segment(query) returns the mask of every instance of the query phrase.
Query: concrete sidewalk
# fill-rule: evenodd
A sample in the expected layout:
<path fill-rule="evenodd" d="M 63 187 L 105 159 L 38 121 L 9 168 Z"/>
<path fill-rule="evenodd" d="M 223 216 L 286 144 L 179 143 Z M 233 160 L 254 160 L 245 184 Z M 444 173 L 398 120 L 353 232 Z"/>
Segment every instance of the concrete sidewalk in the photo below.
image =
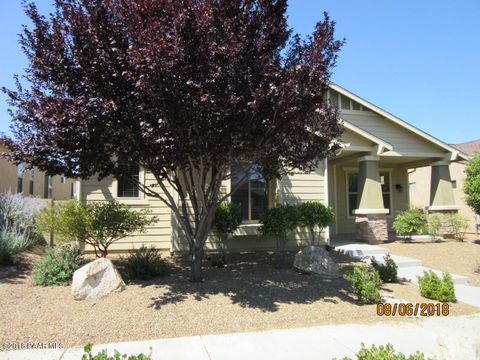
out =
<path fill-rule="evenodd" d="M 130 355 L 141 353 L 152 355 L 152 359 L 171 360 L 252 360 L 261 359 L 292 360 L 313 359 L 318 360 L 348 357 L 354 358 L 362 343 L 378 345 L 392 343 L 396 350 L 410 355 L 418 350 L 428 356 L 435 355 L 439 359 L 480 359 L 480 313 L 472 316 L 420 319 L 411 319 L 402 323 L 384 322 L 373 324 L 350 324 L 258 332 L 200 336 L 98 345 L 94 347 L 94 354 L 106 348 L 111 356 L 115 348 L 122 354 L 126 353 Z M 0 353 L 0 359 L 23 360 L 81 359 L 82 349 L 78 347 L 64 350 L 28 350 Z"/>

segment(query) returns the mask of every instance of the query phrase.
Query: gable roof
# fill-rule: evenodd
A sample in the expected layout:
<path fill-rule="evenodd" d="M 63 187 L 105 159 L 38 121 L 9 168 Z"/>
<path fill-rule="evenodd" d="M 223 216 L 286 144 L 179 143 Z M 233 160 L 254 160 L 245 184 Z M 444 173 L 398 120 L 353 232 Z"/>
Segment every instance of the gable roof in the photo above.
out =
<path fill-rule="evenodd" d="M 421 130 L 414 126 L 388 112 L 338 85 L 330 82 L 329 87 L 341 94 L 357 102 L 363 106 L 380 115 L 398 125 L 416 134 L 426 140 L 444 149 L 452 154 L 451 161 L 462 160 L 468 160 L 469 156 L 461 150 L 446 143 Z"/>
<path fill-rule="evenodd" d="M 479 140 L 475 140 L 463 143 L 457 144 L 453 144 L 451 145 L 458 149 L 464 153 L 469 155 L 473 155 L 478 152 L 480 152 L 480 138 Z"/>
<path fill-rule="evenodd" d="M 393 146 L 389 143 L 378 137 L 343 119 L 341 118 L 342 123 L 345 128 L 350 130 L 362 136 L 371 141 L 379 146 L 378 151 L 379 154 L 385 151 L 394 149 L 393 148 Z"/>

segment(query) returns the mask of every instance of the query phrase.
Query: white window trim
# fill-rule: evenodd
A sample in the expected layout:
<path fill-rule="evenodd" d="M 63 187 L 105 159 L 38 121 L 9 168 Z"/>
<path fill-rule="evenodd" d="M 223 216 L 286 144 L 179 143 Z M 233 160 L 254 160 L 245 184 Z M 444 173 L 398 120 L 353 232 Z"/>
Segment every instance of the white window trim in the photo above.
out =
<path fill-rule="evenodd" d="M 149 205 L 149 203 L 145 197 L 145 194 L 139 189 L 139 197 L 121 197 L 117 196 L 118 192 L 118 181 L 114 176 L 112 184 L 112 197 L 120 203 L 128 205 Z M 141 184 L 145 185 L 145 176 L 146 170 L 141 166 L 139 166 L 139 180 Z"/>
<path fill-rule="evenodd" d="M 344 168 L 345 174 L 345 191 L 346 209 L 347 219 L 356 219 L 355 215 L 350 215 L 349 201 L 348 178 L 348 174 L 352 172 L 358 172 L 358 168 Z M 393 181 L 393 168 L 379 168 L 379 172 L 388 172 L 390 179 L 389 189 L 390 201 L 390 214 L 385 215 L 388 218 L 394 218 L 394 207 L 392 187 Z M 358 197 L 358 191 L 357 194 Z M 383 191 L 382 194 L 383 197 Z"/>

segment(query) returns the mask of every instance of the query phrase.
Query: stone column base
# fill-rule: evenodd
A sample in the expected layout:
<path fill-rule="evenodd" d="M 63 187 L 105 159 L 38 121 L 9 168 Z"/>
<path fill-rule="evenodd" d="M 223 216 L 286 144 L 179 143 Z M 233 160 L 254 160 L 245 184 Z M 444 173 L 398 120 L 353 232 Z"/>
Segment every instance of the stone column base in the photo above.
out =
<path fill-rule="evenodd" d="M 355 218 L 356 228 L 356 238 L 357 240 L 366 242 L 370 244 L 377 244 L 385 242 L 388 238 L 387 222 L 385 214 L 356 214 L 356 220 Z"/>

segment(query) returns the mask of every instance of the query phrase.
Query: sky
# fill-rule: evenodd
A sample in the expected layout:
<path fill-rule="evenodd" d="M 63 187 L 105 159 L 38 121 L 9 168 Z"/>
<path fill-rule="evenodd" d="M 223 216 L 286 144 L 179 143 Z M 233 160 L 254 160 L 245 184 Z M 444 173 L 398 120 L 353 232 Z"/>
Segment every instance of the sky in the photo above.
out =
<path fill-rule="evenodd" d="M 474 105 L 480 105 L 480 22 L 480 0 L 401 0 L 290 0 L 288 13 L 290 26 L 299 34 L 306 35 L 312 32 L 316 22 L 322 18 L 323 11 L 327 11 L 337 24 L 336 29 L 337 38 L 346 38 L 346 43 L 341 52 L 332 77 L 332 81 L 447 143 L 458 143 L 480 139 L 480 116 Z M 28 24 L 28 20 L 22 11 L 21 0 L 4 0 L 0 6 L 0 86 L 13 87 L 13 74 L 21 74 L 26 65 L 26 60 L 18 44 L 18 37 L 22 24 Z M 5 95 L 0 93 L 0 132 L 8 132 L 10 119 Z M 51 0 L 37 0 L 38 7 L 45 13 L 51 9 Z"/>

